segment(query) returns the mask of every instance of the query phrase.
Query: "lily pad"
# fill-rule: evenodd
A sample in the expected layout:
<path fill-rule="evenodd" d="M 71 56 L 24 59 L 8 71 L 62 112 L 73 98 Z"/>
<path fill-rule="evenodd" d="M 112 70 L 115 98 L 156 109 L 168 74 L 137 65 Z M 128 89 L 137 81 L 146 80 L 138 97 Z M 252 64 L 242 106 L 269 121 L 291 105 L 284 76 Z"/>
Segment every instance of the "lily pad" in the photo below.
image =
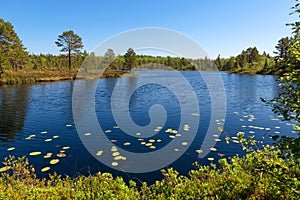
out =
<path fill-rule="evenodd" d="M 73 125 L 71 124 L 66 124 L 66 127 L 71 127 Z"/>
<path fill-rule="evenodd" d="M 109 130 L 105 130 L 105 133 L 111 133 L 113 131 Z"/>
<path fill-rule="evenodd" d="M 198 153 L 199 154 L 203 152 L 203 151 L 199 149 L 195 151 Z"/>
<path fill-rule="evenodd" d="M 49 163 L 52 165 L 57 164 L 59 161 L 59 159 L 52 159 L 52 161 L 51 159 Z"/>
<path fill-rule="evenodd" d="M 62 157 L 66 157 L 66 154 L 62 153 L 57 154 L 57 157 L 62 158 Z"/>
<path fill-rule="evenodd" d="M 58 135 L 54 135 L 53 138 L 54 139 L 56 139 L 60 137 Z"/>
<path fill-rule="evenodd" d="M 66 146 L 61 149 L 66 150 L 70 149 L 70 146 Z"/>
<path fill-rule="evenodd" d="M 101 151 L 100 149 L 96 154 L 96 156 L 101 156 L 103 153 L 102 149 Z"/>
<path fill-rule="evenodd" d="M 40 155 L 42 153 L 40 152 L 30 152 L 29 155 L 32 156 Z"/>
<path fill-rule="evenodd" d="M 86 133 L 83 135 L 88 136 L 92 135 L 90 134 L 92 133 Z"/>
<path fill-rule="evenodd" d="M 51 169 L 49 168 L 51 167 L 45 167 L 41 169 L 41 172 L 45 172 Z"/>
<path fill-rule="evenodd" d="M 183 147 L 184 146 L 188 145 L 188 142 L 182 142 Z"/>
<path fill-rule="evenodd" d="M 121 154 L 119 152 L 115 152 L 111 154 L 113 155 L 111 156 L 115 156 L 113 157 L 118 156 Z"/>
<path fill-rule="evenodd" d="M 118 162 L 112 162 L 111 165 L 114 166 L 118 166 Z"/>
<path fill-rule="evenodd" d="M 11 151 L 15 150 L 15 147 L 11 147 L 7 149 L 7 151 Z"/>
<path fill-rule="evenodd" d="M 47 134 L 47 131 L 42 131 L 41 134 Z"/>
<path fill-rule="evenodd" d="M 217 149 L 215 148 L 210 148 L 211 151 L 217 151 Z"/>
<path fill-rule="evenodd" d="M 125 141 L 124 146 L 128 146 L 132 143 L 129 142 L 126 142 Z"/>
<path fill-rule="evenodd" d="M 52 141 L 52 138 L 48 138 L 50 139 L 46 139 L 43 141 L 48 142 Z"/>
<path fill-rule="evenodd" d="M 156 141 L 154 139 L 150 139 L 149 141 L 150 143 L 154 143 Z"/>
<path fill-rule="evenodd" d="M 214 161 L 214 158 L 206 158 L 210 161 Z"/>

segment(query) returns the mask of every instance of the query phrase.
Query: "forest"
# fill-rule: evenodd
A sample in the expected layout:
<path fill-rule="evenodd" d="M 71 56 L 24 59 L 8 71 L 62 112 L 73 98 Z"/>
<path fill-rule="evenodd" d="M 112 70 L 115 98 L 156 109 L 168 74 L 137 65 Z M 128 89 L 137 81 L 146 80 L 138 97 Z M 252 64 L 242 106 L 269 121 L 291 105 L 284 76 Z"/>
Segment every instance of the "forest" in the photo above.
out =
<path fill-rule="evenodd" d="M 239 55 L 228 58 L 221 58 L 220 55 L 215 59 L 205 57 L 197 59 L 178 57 L 165 56 L 137 55 L 133 49 L 130 47 L 124 55 L 116 55 L 112 49 L 108 49 L 104 55 L 97 55 L 93 52 L 90 53 L 83 49 L 82 38 L 71 30 L 66 31 L 59 35 L 55 43 L 60 50 L 61 54 L 57 55 L 49 54 L 30 54 L 15 31 L 13 26 L 10 22 L 0 19 L 0 85 L 9 85 L 26 83 L 30 82 L 53 81 L 70 79 L 74 79 L 80 67 L 86 73 L 92 74 L 93 78 L 108 77 L 119 77 L 129 72 L 133 69 L 140 70 L 144 69 L 153 70 L 167 69 L 182 70 L 216 70 L 225 71 L 229 73 L 266 74 L 281 74 L 285 72 L 285 68 L 281 61 L 287 58 L 288 54 L 288 49 L 295 39 L 287 37 L 281 39 L 276 46 L 275 58 L 264 52 L 261 55 L 256 47 L 251 47 L 242 51 Z M 105 70 L 101 77 L 96 70 Z"/>

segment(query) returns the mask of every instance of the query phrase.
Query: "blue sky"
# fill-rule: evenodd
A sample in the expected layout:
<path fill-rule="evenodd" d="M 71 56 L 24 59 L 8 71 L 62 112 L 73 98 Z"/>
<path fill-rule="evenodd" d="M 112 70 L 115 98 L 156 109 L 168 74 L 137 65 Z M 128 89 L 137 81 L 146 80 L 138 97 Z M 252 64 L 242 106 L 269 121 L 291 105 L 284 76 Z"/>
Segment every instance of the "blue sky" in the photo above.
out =
<path fill-rule="evenodd" d="M 100 43 L 111 36 L 130 29 L 146 27 L 158 27 L 172 29 L 180 32 L 188 36 L 193 39 L 207 52 L 210 57 L 215 58 L 219 54 L 223 57 L 228 57 L 232 55 L 236 55 L 245 49 L 251 46 L 257 46 L 260 52 L 265 51 L 272 54 L 275 49 L 274 47 L 279 39 L 285 36 L 289 36 L 291 32 L 289 27 L 284 26 L 286 23 L 295 21 L 296 16 L 290 16 L 290 7 L 295 4 L 295 0 L 188 0 L 184 1 L 174 0 L 154 0 L 150 1 L 136 0 L 77 1 L 73 0 L 28 0 L 26 1 L 20 0 L 1 1 L 0 14 L 0 18 L 11 22 L 14 26 L 17 33 L 23 42 L 28 51 L 32 53 L 49 53 L 58 54 L 59 50 L 54 43 L 58 35 L 67 30 L 72 30 L 83 38 L 83 42 L 87 51 L 91 51 Z"/>

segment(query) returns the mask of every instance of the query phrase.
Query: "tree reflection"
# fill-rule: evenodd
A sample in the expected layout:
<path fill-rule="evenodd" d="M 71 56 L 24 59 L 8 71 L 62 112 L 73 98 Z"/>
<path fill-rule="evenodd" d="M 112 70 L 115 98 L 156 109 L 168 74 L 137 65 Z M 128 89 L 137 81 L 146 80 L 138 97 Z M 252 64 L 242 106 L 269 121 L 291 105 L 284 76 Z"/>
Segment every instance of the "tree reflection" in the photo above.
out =
<path fill-rule="evenodd" d="M 17 132 L 23 128 L 30 94 L 30 87 L 28 86 L 22 86 L 24 87 L 13 88 L 9 88 L 1 89 L 0 92 L 0 104 L 1 102 L 0 109 L 0 141 L 9 141 L 13 140 Z"/>

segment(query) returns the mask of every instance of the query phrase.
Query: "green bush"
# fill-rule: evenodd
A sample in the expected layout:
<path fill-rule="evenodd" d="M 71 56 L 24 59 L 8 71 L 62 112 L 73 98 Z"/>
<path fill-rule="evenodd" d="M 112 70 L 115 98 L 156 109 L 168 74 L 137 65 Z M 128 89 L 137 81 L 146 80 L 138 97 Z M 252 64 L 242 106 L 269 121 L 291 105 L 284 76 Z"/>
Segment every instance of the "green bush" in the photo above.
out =
<path fill-rule="evenodd" d="M 223 158 L 218 161 L 220 165 L 218 169 L 214 163 L 209 166 L 203 166 L 196 164 L 198 168 L 189 172 L 189 176 L 183 176 L 173 169 L 162 170 L 164 177 L 162 181 L 157 181 L 153 184 L 148 186 L 145 182 L 141 187 L 137 187 L 135 182 L 131 181 L 127 185 L 122 178 L 118 177 L 114 179 L 110 173 L 99 173 L 85 177 L 81 176 L 74 178 L 67 177 L 63 178 L 55 173 L 51 175 L 49 179 L 37 179 L 33 167 L 28 165 L 28 160 L 24 157 L 16 159 L 11 156 L 3 161 L 7 171 L 1 173 L 0 184 L 0 199 L 298 199 L 300 195 L 300 167 L 299 160 L 291 155 L 283 156 L 282 152 L 273 146 L 266 146 L 264 149 L 252 150 L 242 157 L 237 156 L 230 158 Z M 249 143 L 241 138 L 241 144 L 244 145 Z"/>

